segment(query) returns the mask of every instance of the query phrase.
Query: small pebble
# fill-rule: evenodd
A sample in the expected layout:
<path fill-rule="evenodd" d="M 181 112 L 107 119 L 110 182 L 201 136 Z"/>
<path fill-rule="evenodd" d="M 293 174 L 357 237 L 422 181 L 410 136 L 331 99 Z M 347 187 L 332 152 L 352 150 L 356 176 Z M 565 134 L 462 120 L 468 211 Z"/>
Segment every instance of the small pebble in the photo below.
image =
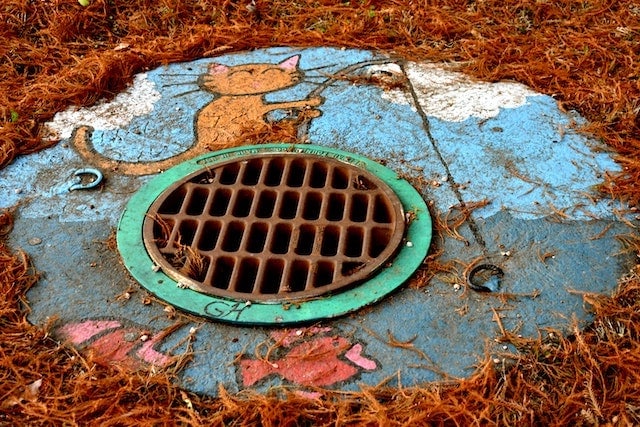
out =
<path fill-rule="evenodd" d="M 409 240 L 406 244 L 407 247 L 413 247 L 413 243 L 410 241 Z"/>
<path fill-rule="evenodd" d="M 149 338 L 150 337 L 146 334 L 145 334 L 141 336 L 140 339 L 142 342 L 146 342 Z"/>
<path fill-rule="evenodd" d="M 493 359 L 493 362 L 496 364 L 498 364 L 502 361 L 498 358 L 494 358 L 496 359 Z"/>
<path fill-rule="evenodd" d="M 456 284 L 453 285 L 454 292 L 455 291 L 459 291 L 461 287 L 460 285 L 456 283 Z"/>
<path fill-rule="evenodd" d="M 39 245 L 42 243 L 42 239 L 35 237 L 34 238 L 30 238 L 28 241 L 29 245 L 30 245 L 34 246 Z"/>

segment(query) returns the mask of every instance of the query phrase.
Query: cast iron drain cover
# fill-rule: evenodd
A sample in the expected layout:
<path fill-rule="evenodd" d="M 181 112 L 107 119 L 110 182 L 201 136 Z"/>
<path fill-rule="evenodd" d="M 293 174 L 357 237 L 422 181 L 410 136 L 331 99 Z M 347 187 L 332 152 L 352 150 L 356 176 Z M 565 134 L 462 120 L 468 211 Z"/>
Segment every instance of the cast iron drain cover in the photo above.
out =
<path fill-rule="evenodd" d="M 190 312 L 226 321 L 257 324 L 291 323 L 341 315 L 376 301 L 402 284 L 418 267 L 426 255 L 431 236 L 431 223 L 425 203 L 413 187 L 390 170 L 370 160 L 343 151 L 308 145 L 269 144 L 239 148 L 210 153 L 177 166 L 159 175 L 134 195 L 123 214 L 118 231 L 118 246 L 127 268 L 145 288 L 175 306 Z"/>
<path fill-rule="evenodd" d="M 351 287 L 370 276 L 396 252 L 404 234 L 404 212 L 400 200 L 384 182 L 368 171 L 334 159 L 303 153 L 285 153 L 255 154 L 233 159 L 186 177 L 168 188 L 149 208 L 144 225 L 144 242 L 153 260 L 173 279 L 197 291 L 243 301 L 267 301 L 302 300 Z"/>

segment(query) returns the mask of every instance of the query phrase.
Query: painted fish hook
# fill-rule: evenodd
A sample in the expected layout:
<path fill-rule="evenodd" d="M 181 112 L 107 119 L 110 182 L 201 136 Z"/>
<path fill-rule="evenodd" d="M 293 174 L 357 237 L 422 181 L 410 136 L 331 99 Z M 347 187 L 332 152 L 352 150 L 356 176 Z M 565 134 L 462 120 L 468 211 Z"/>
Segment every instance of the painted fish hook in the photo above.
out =
<path fill-rule="evenodd" d="M 84 168 L 78 170 L 74 172 L 75 179 L 73 184 L 69 187 L 69 191 L 80 190 L 84 190 L 91 189 L 96 187 L 102 182 L 103 178 L 102 172 L 97 169 L 93 168 Z M 92 175 L 93 179 L 88 182 L 83 182 L 82 177 L 84 175 Z"/>

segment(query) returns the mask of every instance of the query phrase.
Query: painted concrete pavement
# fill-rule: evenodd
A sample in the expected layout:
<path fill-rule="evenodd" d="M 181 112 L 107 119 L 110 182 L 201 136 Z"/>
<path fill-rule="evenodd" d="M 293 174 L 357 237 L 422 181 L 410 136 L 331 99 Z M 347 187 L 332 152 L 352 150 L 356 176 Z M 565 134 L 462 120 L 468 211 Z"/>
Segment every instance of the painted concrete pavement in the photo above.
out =
<path fill-rule="evenodd" d="M 272 48 L 165 66 L 136 76 L 132 86 L 108 103 L 59 113 L 49 125 L 50 138 L 63 140 L 55 147 L 19 159 L 0 172 L 0 207 L 18 206 L 11 244 L 26 250 L 43 276 L 27 296 L 33 309 L 28 319 L 37 325 L 56 318 L 57 336 L 91 352 L 99 362 L 120 362 L 133 369 L 143 366 L 167 366 L 188 348 L 194 354 L 178 379 L 185 388 L 214 395 L 220 383 L 232 391 L 286 384 L 311 394 L 314 386 L 354 390 L 360 383 L 377 384 L 394 375 L 405 385 L 469 375 L 488 352 L 500 364 L 511 349 L 495 341 L 503 327 L 526 336 L 536 336 L 547 328 L 567 329 L 574 317 L 583 325 L 590 319 L 581 293 L 611 293 L 633 261 L 616 236 L 631 232 L 639 218 L 624 214 L 624 207 L 594 191 L 605 175 L 620 170 L 604 147 L 575 130 L 584 120 L 574 112 L 560 112 L 554 99 L 512 82 L 478 83 L 441 65 L 408 62 L 370 51 L 323 48 Z M 455 232 L 435 234 L 432 251 L 443 250 L 440 260 L 460 260 L 459 273 L 471 262 L 500 266 L 502 276 L 481 283 L 493 292 L 475 292 L 450 275 L 438 275 L 423 289 L 404 288 L 376 304 L 340 318 L 289 328 L 240 326 L 180 315 L 169 303 L 154 299 L 130 277 L 110 241 L 124 207 L 134 193 L 161 170 L 228 143 L 244 129 L 280 120 L 298 120 L 298 140 L 352 152 L 384 164 L 412 183 L 428 203 L 434 217 L 445 219 L 464 212 L 465 206 L 479 206 Z M 75 171 L 97 167 L 104 175 L 105 181 L 91 190 L 68 191 L 76 181 Z M 271 76 L 266 84 L 247 70 L 246 64 L 262 64 L 261 70 L 302 71 L 300 81 Z M 243 92 L 259 94 L 240 102 Z"/>

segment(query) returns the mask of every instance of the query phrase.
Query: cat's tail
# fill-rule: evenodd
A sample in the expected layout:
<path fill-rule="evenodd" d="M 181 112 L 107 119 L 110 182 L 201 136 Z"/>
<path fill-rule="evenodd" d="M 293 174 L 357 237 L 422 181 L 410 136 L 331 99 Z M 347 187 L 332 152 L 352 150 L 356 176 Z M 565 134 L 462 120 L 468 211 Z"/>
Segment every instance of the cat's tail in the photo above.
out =
<path fill-rule="evenodd" d="M 181 154 L 162 160 L 150 162 L 132 162 L 120 161 L 108 158 L 96 151 L 91 141 L 92 128 L 88 126 L 82 126 L 77 128 L 71 138 L 71 142 L 79 154 L 86 160 L 93 165 L 103 170 L 109 170 L 118 173 L 128 175 L 149 175 L 159 173 L 177 164 L 203 154 L 207 151 L 205 147 L 199 144 L 195 144 Z"/>

